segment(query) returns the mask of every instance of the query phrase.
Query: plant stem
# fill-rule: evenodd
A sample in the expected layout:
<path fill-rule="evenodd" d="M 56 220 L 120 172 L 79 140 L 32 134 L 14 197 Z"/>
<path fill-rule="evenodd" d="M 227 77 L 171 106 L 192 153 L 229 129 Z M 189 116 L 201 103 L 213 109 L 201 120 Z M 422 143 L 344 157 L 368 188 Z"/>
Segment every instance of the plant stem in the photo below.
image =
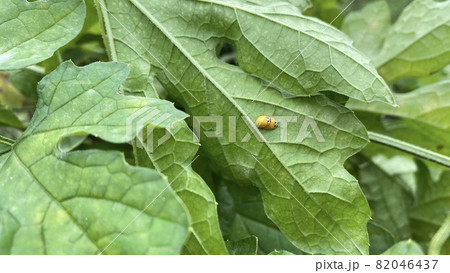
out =
<path fill-rule="evenodd" d="M 23 69 L 26 70 L 27 70 L 40 76 L 44 76 L 45 74 L 45 68 L 37 65 L 33 65 L 29 66 Z"/>
<path fill-rule="evenodd" d="M 442 247 L 449 237 L 450 235 L 450 214 L 449 214 L 443 224 L 435 234 L 430 242 L 428 254 L 431 255 L 440 255 L 440 252 Z"/>
<path fill-rule="evenodd" d="M 369 131 L 368 134 L 371 141 L 377 143 L 399 150 L 413 155 L 420 158 L 439 164 L 448 168 L 450 168 L 450 158 L 448 157 L 434 152 L 412 144 L 384 135 Z"/>
<path fill-rule="evenodd" d="M 0 135 L 0 143 L 11 146 L 14 145 L 15 141 L 6 137 Z"/>

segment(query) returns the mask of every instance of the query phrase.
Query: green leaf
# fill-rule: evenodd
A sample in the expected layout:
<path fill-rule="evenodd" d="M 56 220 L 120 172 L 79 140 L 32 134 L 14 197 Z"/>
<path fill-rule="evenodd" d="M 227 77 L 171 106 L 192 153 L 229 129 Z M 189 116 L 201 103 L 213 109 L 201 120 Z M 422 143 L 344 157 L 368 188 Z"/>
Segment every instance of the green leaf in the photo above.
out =
<path fill-rule="evenodd" d="M 233 255 L 257 255 L 258 249 L 258 238 L 255 236 L 250 236 L 252 237 L 245 238 L 238 241 L 228 241 L 226 242 L 229 253 Z"/>
<path fill-rule="evenodd" d="M 302 254 L 302 252 L 292 245 L 286 237 L 280 231 L 272 221 L 268 219 L 265 213 L 262 198 L 257 188 L 253 187 L 239 186 L 231 182 L 223 183 L 217 184 L 217 197 L 219 204 L 219 214 L 221 222 L 221 226 L 225 238 L 232 241 L 237 241 L 252 236 L 264 239 L 258 241 L 258 250 L 259 254 L 267 254 L 277 249 L 284 249 L 297 254 Z"/>
<path fill-rule="evenodd" d="M 2 8 L 0 12 L 0 70 L 8 70 L 19 69 L 42 61 L 50 57 L 56 50 L 64 45 L 74 38 L 81 30 L 85 16 L 85 6 L 83 0 L 46 0 L 34 2 L 29 2 L 25 0 L 7 0 L 2 2 Z"/>
<path fill-rule="evenodd" d="M 417 173 L 417 182 L 418 186 L 417 193 L 417 199 L 409 216 L 411 220 L 411 224 L 413 228 L 414 238 L 419 242 L 428 243 L 431 238 L 445 221 L 450 209 L 450 171 L 446 171 L 441 174 L 439 181 L 436 182 L 432 180 L 428 168 L 424 163 L 417 161 L 419 169 Z"/>
<path fill-rule="evenodd" d="M 227 250 L 219 228 L 217 212 L 217 204 L 214 196 L 210 189 L 200 176 L 191 168 L 191 163 L 197 159 L 196 154 L 198 147 L 198 143 L 193 143 L 193 136 L 192 132 L 184 121 L 180 121 L 174 123 L 170 130 L 160 129 L 152 130 L 150 136 L 154 142 L 150 144 L 148 135 L 144 135 L 136 147 L 135 152 L 137 160 L 137 164 L 141 166 L 152 166 L 160 172 L 165 174 L 171 183 L 171 186 L 184 203 L 190 214 L 192 221 L 192 233 L 185 245 L 184 252 L 188 254 L 227 254 Z M 168 139 L 165 138 L 166 133 L 170 133 Z M 159 144 L 162 139 L 165 142 Z"/>
<path fill-rule="evenodd" d="M 406 7 L 387 35 L 383 48 L 376 60 L 376 64 L 380 73 L 387 81 L 391 82 L 403 77 L 412 76 L 423 76 L 439 70 L 446 65 L 450 63 L 450 52 L 448 44 L 450 43 L 450 1 L 416 0 Z"/>
<path fill-rule="evenodd" d="M 450 94 L 448 91 L 450 87 L 450 81 L 446 80 L 438 83 L 426 86 L 405 94 L 396 94 L 396 99 L 399 105 L 396 109 L 377 102 L 369 104 L 360 102 L 355 100 L 350 100 L 347 104 L 348 107 L 363 114 L 357 113 L 369 130 L 387 134 L 391 136 L 446 155 L 450 157 L 450 119 L 447 118 L 450 114 Z M 388 118 L 382 118 L 372 114 L 388 115 Z"/>
<path fill-rule="evenodd" d="M 368 230 L 370 242 L 370 246 L 369 251 L 370 255 L 378 255 L 385 251 L 391 246 L 394 244 L 394 239 L 391 233 L 386 229 L 382 226 L 371 220 L 368 224 Z"/>
<path fill-rule="evenodd" d="M 184 118 L 185 114 L 177 110 L 168 102 L 120 95 L 117 90 L 128 74 L 129 68 L 123 63 L 96 63 L 79 69 L 70 62 L 65 62 L 40 82 L 38 89 L 39 100 L 36 112 L 29 127 L 14 145 L 12 151 L 0 157 L 0 208 L 3 226 L 0 230 L 1 254 L 175 254 L 179 253 L 188 234 L 189 220 L 184 208 L 169 186 L 167 180 L 152 170 L 127 165 L 119 152 L 94 150 L 68 152 L 59 150 L 56 145 L 67 135 L 91 134 L 113 143 L 126 143 L 134 137 L 134 132 L 127 133 L 128 124 L 127 117 L 142 114 L 143 109 L 153 114 L 147 123 L 157 125 L 153 122 L 165 113 L 170 115 L 161 126 L 169 126 L 172 122 Z M 135 125 L 137 131 L 141 130 L 145 123 Z"/>
<path fill-rule="evenodd" d="M 148 136 L 146 129 L 141 139 L 134 142 L 134 150 L 138 166 L 152 167 L 166 175 L 171 182 L 171 186 L 182 200 L 189 212 L 192 223 L 191 233 L 182 251 L 187 254 L 227 254 L 228 252 L 220 230 L 217 212 L 217 205 L 214 194 L 200 176 L 191 168 L 191 164 L 197 159 L 196 154 L 199 147 L 198 143 L 194 142 L 193 133 L 184 121 L 180 121 L 173 124 L 170 130 L 160 129 L 154 129 Z M 130 76 L 124 84 L 124 88 L 127 92 L 153 98 L 158 98 L 158 93 L 154 85 L 154 77 L 153 72 L 146 60 L 141 58 L 133 49 L 123 47 L 119 45 L 110 45 L 109 52 L 113 59 L 127 62 L 131 68 Z M 103 10 L 103 3 L 99 3 L 99 11 Z M 105 21 L 105 26 L 110 32 L 108 21 Z M 163 143 L 157 143 L 164 139 Z M 153 142 L 149 143 L 150 138 Z"/>
<path fill-rule="evenodd" d="M 444 130 L 450 130 L 450 119 L 446 118 L 450 115 L 450 94 L 448 91 L 450 87 L 450 81 L 446 80 L 430 85 L 428 85 L 408 93 L 404 94 L 396 94 L 396 99 L 399 106 L 398 108 L 391 107 L 381 103 L 376 102 L 368 104 L 354 100 L 350 100 L 347 104 L 348 107 L 357 111 L 362 111 L 406 118 L 426 123 Z"/>
<path fill-rule="evenodd" d="M 351 12 L 345 18 L 342 24 L 342 31 L 350 36 L 350 38 L 354 41 L 353 45 L 373 61 L 383 45 L 384 38 L 390 26 L 390 16 L 389 7 L 385 0 L 368 3 L 362 10 Z"/>
<path fill-rule="evenodd" d="M 351 45 L 351 41 L 344 36 L 341 32 L 328 25 L 313 18 L 303 16 L 300 12 L 284 11 L 268 7 L 257 7 L 234 0 L 217 1 L 213 0 L 201 0 L 210 4 L 225 13 L 222 17 L 232 19 L 228 24 L 234 33 L 225 33 L 227 39 L 232 39 L 237 49 L 240 67 L 249 74 L 254 74 L 294 95 L 307 96 L 322 91 L 330 90 L 357 99 L 365 101 L 381 101 L 395 104 L 389 89 L 382 78 L 378 74 L 367 58 L 363 56 Z M 218 33 L 223 33 L 225 29 L 221 29 Z"/>
<path fill-rule="evenodd" d="M 193 33 L 199 28 L 203 31 L 197 35 L 208 37 L 212 35 L 221 37 L 232 42 L 238 50 L 239 64 L 247 73 L 254 74 L 292 94 L 306 96 L 322 91 L 329 90 L 364 101 L 381 101 L 394 104 L 393 98 L 386 84 L 366 58 L 351 46 L 351 41 L 340 32 L 332 27 L 313 18 L 304 16 L 299 12 L 288 10 L 278 11 L 274 6 L 262 7 L 231 0 L 216 2 L 211 0 L 206 3 L 196 3 L 183 1 L 171 0 L 162 5 L 170 5 L 173 12 L 182 11 L 196 17 L 189 20 Z M 118 38 L 128 34 L 129 28 L 132 24 L 136 24 L 140 17 L 122 26 L 111 16 L 106 22 L 112 24 Z M 219 40 L 210 39 L 207 43 L 198 40 L 194 41 L 188 37 L 184 37 L 192 46 L 183 45 L 188 51 L 190 47 L 193 52 L 200 46 L 205 47 L 212 52 Z M 145 14 L 157 20 L 152 14 L 152 8 L 137 0 L 133 0 L 131 6 L 136 6 Z M 184 22 L 175 20 L 164 27 L 174 31 L 183 31 L 185 26 Z M 210 16 L 222 18 L 223 22 L 216 24 L 212 24 L 210 28 L 202 28 L 203 25 L 210 25 L 208 21 Z M 144 50 L 142 42 L 138 43 L 134 38 L 129 37 L 137 46 L 138 50 Z M 123 44 L 110 47 L 122 50 Z M 171 29 L 170 24 L 178 24 L 179 28 Z M 161 67 L 161 60 L 157 57 L 156 63 Z M 266 39 L 258 39 L 262 34 Z M 110 8 L 114 14 L 114 6 Z M 153 6 L 162 6 L 157 3 Z M 161 33 L 165 35 L 170 33 Z"/>
<path fill-rule="evenodd" d="M 274 50 L 273 46 L 280 46 L 280 52 L 295 48 L 286 58 L 298 55 L 297 37 L 301 35 L 300 41 L 317 41 L 312 38 L 325 24 L 298 14 L 293 17 L 275 13 L 271 10 L 234 1 L 201 3 L 193 1 L 166 1 L 146 2 L 133 0 L 129 1 L 101 1 L 109 49 L 113 52 L 124 51 L 130 54 L 128 60 L 118 59 L 125 62 L 138 58 L 143 68 L 150 68 L 172 97 L 193 116 L 215 116 L 224 117 L 224 127 L 228 128 L 230 119 L 236 118 L 236 130 L 226 131 L 222 138 L 207 138 L 203 132 L 214 130 L 214 124 L 201 124 L 201 138 L 202 148 L 226 177 L 233 181 L 256 184 L 262 192 L 266 213 L 296 246 L 310 253 L 368 253 L 368 237 L 366 229 L 369 213 L 367 202 L 356 181 L 342 166 L 344 161 L 363 147 L 367 142 L 367 136 L 364 128 L 351 112 L 320 95 L 309 98 L 286 98 L 277 90 L 270 88 L 262 92 L 265 87 L 264 83 L 239 69 L 221 62 L 216 56 L 215 49 L 225 40 L 232 40 L 240 54 L 239 63 L 245 71 L 270 80 L 287 60 L 281 55 L 268 52 Z M 336 74 L 334 68 L 322 73 L 309 73 L 308 79 L 321 83 L 318 88 L 328 86 L 332 89 L 346 90 L 347 95 L 370 101 L 375 99 L 392 102 L 391 95 L 382 81 L 364 57 L 342 40 L 342 34 L 334 29 L 327 28 L 320 41 L 306 51 L 301 59 L 317 63 L 318 52 L 326 57 L 331 54 L 339 67 Z M 288 139 L 280 139 L 281 128 L 274 131 L 258 131 L 252 121 L 262 114 L 297 117 L 297 123 L 290 124 Z M 287 73 L 304 71 L 304 66 L 296 64 L 274 83 L 280 87 L 292 90 L 303 90 L 296 78 L 287 77 Z M 319 127 L 300 143 L 296 140 L 304 120 L 306 125 L 316 122 Z M 259 44 L 252 35 L 257 27 L 265 34 L 269 43 Z M 279 65 L 268 64 L 261 71 L 262 56 L 271 56 L 269 60 Z M 323 143 L 314 138 L 319 130 L 326 139 Z M 302 25 L 308 29 L 307 35 L 298 30 Z M 359 88 L 354 87 L 341 78 L 341 74 Z M 325 67 L 330 66 L 331 58 L 324 58 Z M 292 27 L 292 17 L 301 22 Z M 236 142 L 232 141 L 233 132 L 236 132 Z M 210 18 L 222 18 L 218 21 L 210 21 Z M 248 141 L 240 141 L 248 136 Z"/>
<path fill-rule="evenodd" d="M 12 110 L 5 106 L 0 104 L 0 126 L 9 126 L 17 128 L 24 128 L 23 124 L 22 123 L 17 117 Z"/>
<path fill-rule="evenodd" d="M 406 240 L 408 241 L 403 241 L 398 243 L 394 245 L 382 254 L 383 255 L 424 255 L 424 253 L 420 246 L 415 242 L 411 240 Z"/>

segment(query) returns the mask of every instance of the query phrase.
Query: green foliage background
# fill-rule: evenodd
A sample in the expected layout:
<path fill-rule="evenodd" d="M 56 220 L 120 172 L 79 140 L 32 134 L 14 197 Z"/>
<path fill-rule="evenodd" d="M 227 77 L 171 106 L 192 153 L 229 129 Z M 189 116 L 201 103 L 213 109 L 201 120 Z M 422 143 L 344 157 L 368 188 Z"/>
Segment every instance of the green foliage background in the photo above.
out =
<path fill-rule="evenodd" d="M 314 0 L 44 0 L 38 1 L 0 0 L 0 194 L 0 254 L 230 254 L 234 255 L 345 254 L 450 254 L 450 203 L 450 1 L 412 0 Z M 272 131 L 259 130 L 253 123 L 259 115 L 296 116 L 296 120 Z M 212 123 L 203 123 L 194 135 L 195 116 L 222 116 L 224 128 L 235 128 L 218 137 L 208 137 L 207 132 L 216 130 Z M 321 142 L 313 138 L 297 139 L 303 122 L 314 119 L 325 140 Z M 154 146 L 154 141 L 166 138 L 164 143 Z"/>

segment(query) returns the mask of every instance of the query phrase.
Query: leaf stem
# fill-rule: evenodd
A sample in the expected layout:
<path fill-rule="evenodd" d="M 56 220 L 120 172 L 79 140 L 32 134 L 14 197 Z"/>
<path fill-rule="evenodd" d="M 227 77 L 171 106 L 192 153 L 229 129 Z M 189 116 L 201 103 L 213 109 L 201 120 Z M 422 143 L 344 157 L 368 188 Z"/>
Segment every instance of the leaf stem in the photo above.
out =
<path fill-rule="evenodd" d="M 431 255 L 440 255 L 441 249 L 444 244 L 450 236 L 450 214 L 449 214 L 443 224 L 435 234 L 430 242 L 428 254 Z"/>
<path fill-rule="evenodd" d="M 33 65 L 29 66 L 23 69 L 29 71 L 40 76 L 44 76 L 45 74 L 45 68 L 37 65 Z"/>
<path fill-rule="evenodd" d="M 377 143 L 399 150 L 413 155 L 420 158 L 439 164 L 448 168 L 450 168 L 450 158 L 448 157 L 423 148 L 388 136 L 381 134 L 369 131 L 368 134 L 371 141 Z"/>
<path fill-rule="evenodd" d="M 7 145 L 12 146 L 14 145 L 15 141 L 6 137 L 0 135 L 0 143 Z"/>

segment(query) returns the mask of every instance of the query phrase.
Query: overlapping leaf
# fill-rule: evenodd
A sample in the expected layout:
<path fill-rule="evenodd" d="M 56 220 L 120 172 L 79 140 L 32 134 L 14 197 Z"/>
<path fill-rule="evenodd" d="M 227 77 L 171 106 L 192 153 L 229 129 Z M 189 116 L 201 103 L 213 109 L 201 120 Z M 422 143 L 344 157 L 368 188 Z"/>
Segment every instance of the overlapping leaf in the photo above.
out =
<path fill-rule="evenodd" d="M 170 117 L 157 126 L 169 126 L 172 122 L 184 118 L 185 114 L 175 109 L 171 103 L 159 100 L 128 97 L 118 94 L 117 90 L 128 74 L 127 65 L 117 63 L 97 63 L 81 68 L 76 67 L 68 61 L 41 81 L 38 91 L 40 97 L 36 111 L 30 126 L 14 145 L 12 151 L 0 156 L 0 254 L 94 254 L 99 253 L 114 254 L 175 254 L 180 252 L 188 233 L 189 220 L 184 208 L 169 186 L 167 180 L 154 171 L 127 165 L 119 152 L 90 150 L 68 152 L 57 148 L 61 138 L 72 135 L 91 134 L 114 143 L 129 142 L 135 134 L 127 132 L 127 117 L 142 114 L 142 109 L 150 111 L 152 118 L 141 124 L 136 124 L 135 130 L 139 132 L 146 123 L 150 124 L 164 113 L 171 113 Z"/>
<path fill-rule="evenodd" d="M 449 120 L 450 112 L 450 81 L 446 80 L 433 84 L 425 86 L 406 94 L 397 94 L 396 99 L 399 105 L 399 108 L 389 107 L 377 102 L 369 104 L 360 102 L 355 100 L 351 100 L 347 103 L 347 107 L 362 113 L 361 117 L 368 128 L 372 130 L 376 130 L 383 133 L 392 134 L 396 137 L 444 154 L 450 154 L 450 118 Z M 393 118 L 383 120 L 395 124 L 382 126 L 379 121 L 383 121 L 379 115 L 385 115 Z M 397 119 L 402 117 L 402 121 Z M 407 130 L 412 133 L 406 133 Z"/>
<path fill-rule="evenodd" d="M 56 50 L 66 44 L 78 34 L 82 28 L 85 15 L 85 6 L 83 0 L 46 0 L 34 2 L 30 2 L 25 0 L 2 0 L 0 12 L 0 70 L 10 70 L 22 68 L 37 63 L 46 59 L 52 55 Z"/>
<path fill-rule="evenodd" d="M 407 200 L 407 195 L 400 182 L 398 182 L 396 178 L 390 175 L 377 165 L 375 163 L 368 161 L 369 159 L 360 158 L 359 162 L 365 162 L 360 165 L 359 177 L 359 181 L 366 197 L 368 199 L 373 215 L 373 221 L 378 225 L 388 230 L 396 242 L 410 238 L 410 228 L 407 211 L 409 202 Z"/>
<path fill-rule="evenodd" d="M 296 246 L 310 253 L 368 253 L 366 225 L 369 215 L 367 203 L 355 179 L 341 167 L 345 159 L 359 150 L 367 143 L 367 136 L 363 126 L 348 110 L 319 95 L 311 98 L 288 99 L 271 87 L 263 92 L 265 84 L 239 69 L 220 62 L 215 55 L 215 49 L 224 40 L 230 40 L 237 46 L 240 56 L 239 63 L 245 71 L 270 81 L 279 73 L 282 66 L 305 46 L 304 41 L 317 41 L 303 52 L 300 63 L 294 64 L 273 83 L 279 87 L 306 95 L 328 88 L 364 100 L 393 101 L 384 83 L 364 58 L 346 42 L 341 42 L 342 34 L 318 21 L 298 14 L 292 15 L 278 14 L 273 10 L 232 1 L 202 3 L 193 1 L 164 1 L 148 2 L 135 0 L 101 1 L 109 48 L 113 52 L 121 51 L 134 53 L 120 60 L 133 63 L 137 72 L 151 70 L 166 88 L 172 97 L 194 116 L 222 116 L 225 130 L 222 138 L 207 138 L 203 131 L 215 131 L 214 124 L 202 122 L 200 136 L 203 147 L 225 177 L 241 183 L 254 183 L 261 190 L 267 214 Z M 281 122 L 278 130 L 262 132 L 257 130 L 251 121 L 261 114 L 296 117 L 297 121 L 289 125 L 289 134 L 280 135 L 288 125 L 287 121 Z M 311 70 L 325 56 L 319 65 L 327 72 L 304 73 L 306 68 Z M 302 135 L 296 140 L 304 120 L 311 133 Z M 293 55 L 275 54 L 281 48 Z M 265 36 L 270 43 L 257 39 L 256 35 Z M 312 121 L 319 125 L 315 130 L 310 129 Z M 293 20 L 302 31 L 292 27 Z M 309 85 L 309 92 L 302 84 Z M 303 66 L 310 61 L 310 67 Z"/>
<path fill-rule="evenodd" d="M 217 193 L 219 205 L 219 213 L 221 225 L 225 238 L 232 241 L 238 241 L 253 236 L 264 239 L 258 241 L 258 245 L 257 249 L 259 254 L 267 254 L 275 250 L 286 250 L 298 254 L 302 254 L 302 252 L 291 244 L 287 238 L 282 234 L 273 222 L 268 219 L 265 213 L 262 199 L 258 189 L 252 186 L 249 187 L 239 186 L 231 182 L 226 183 L 221 182 L 217 187 Z"/>
<path fill-rule="evenodd" d="M 342 24 L 342 31 L 350 36 L 350 38 L 354 41 L 353 45 L 364 53 L 373 60 L 376 55 L 378 55 L 379 51 L 383 45 L 384 37 L 389 29 L 390 25 L 390 16 L 389 7 L 385 0 L 368 3 L 362 10 L 349 13 L 345 18 Z"/>
<path fill-rule="evenodd" d="M 370 242 L 369 254 L 372 255 L 378 255 L 385 251 L 391 246 L 394 244 L 394 240 L 392 235 L 387 229 L 371 220 L 368 224 L 368 230 Z"/>
<path fill-rule="evenodd" d="M 415 238 L 417 241 L 427 243 L 430 239 L 444 222 L 450 211 L 450 171 L 443 172 L 437 182 L 433 181 L 426 165 L 422 162 L 418 162 L 419 170 L 417 173 L 417 182 L 418 186 L 417 193 L 417 198 L 409 217 L 410 217 Z"/>
<path fill-rule="evenodd" d="M 198 149 L 198 144 L 193 142 L 193 136 L 192 132 L 184 121 L 180 121 L 174 123 L 168 132 L 167 138 L 165 138 L 166 133 L 166 129 L 157 129 L 152 131 L 150 136 L 144 134 L 143 140 L 137 140 L 135 152 L 138 164 L 141 166 L 152 166 L 160 172 L 168 176 L 171 186 L 183 201 L 188 210 L 192 220 L 192 233 L 186 243 L 184 249 L 184 253 L 189 254 L 227 254 L 227 250 L 223 241 L 219 227 L 217 212 L 217 204 L 214 196 L 210 189 L 200 176 L 196 172 L 192 170 L 191 165 L 197 158 L 195 155 Z"/>
<path fill-rule="evenodd" d="M 193 133 L 184 121 L 180 121 L 173 124 L 168 133 L 169 138 L 165 138 L 166 129 L 155 129 L 148 136 L 145 131 L 143 137 L 135 142 L 135 152 L 137 159 L 137 164 L 141 166 L 153 167 L 168 177 L 171 182 L 171 186 L 182 200 L 189 211 L 192 221 L 192 232 L 184 247 L 184 252 L 190 254 L 228 254 L 219 226 L 217 212 L 217 204 L 213 193 L 200 176 L 190 166 L 196 159 L 195 155 L 199 147 L 198 143 L 194 143 Z M 131 66 L 131 73 L 124 85 L 126 91 L 134 94 L 138 94 L 153 98 L 158 98 L 158 94 L 154 86 L 153 71 L 150 64 L 134 48 L 125 46 L 121 43 L 108 45 L 110 53 L 114 59 L 126 62 Z M 115 20 L 115 16 L 111 18 L 103 3 L 101 1 L 98 7 L 104 12 L 105 24 L 108 35 L 116 35 L 117 31 L 130 34 L 126 28 L 110 29 L 109 20 Z M 135 40 L 140 48 L 139 41 Z M 165 139 L 163 143 L 157 142 Z"/>
<path fill-rule="evenodd" d="M 385 42 L 381 51 L 375 62 L 378 68 L 380 73 L 386 80 L 391 81 L 404 77 L 413 76 L 422 76 L 437 71 L 441 68 L 450 63 L 450 20 L 450 1 L 416 0 L 407 6 L 390 30 L 386 37 Z"/>

